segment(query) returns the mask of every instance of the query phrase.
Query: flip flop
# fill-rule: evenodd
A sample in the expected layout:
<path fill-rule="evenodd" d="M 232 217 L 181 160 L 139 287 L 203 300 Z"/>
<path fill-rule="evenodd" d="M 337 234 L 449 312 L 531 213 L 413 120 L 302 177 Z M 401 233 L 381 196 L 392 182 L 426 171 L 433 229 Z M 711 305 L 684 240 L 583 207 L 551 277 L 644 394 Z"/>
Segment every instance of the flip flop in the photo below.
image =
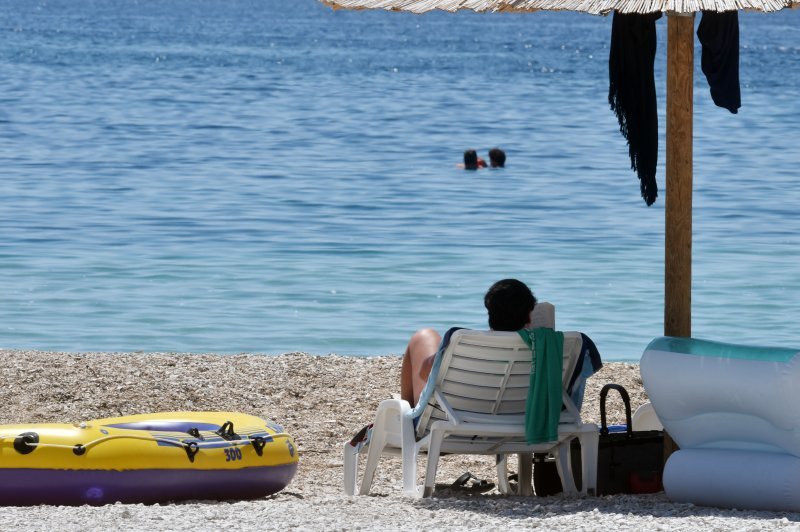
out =
<path fill-rule="evenodd" d="M 457 479 L 451 484 L 450 489 L 461 492 L 476 493 L 484 493 L 492 490 L 495 486 L 495 484 L 484 479 L 479 479 L 470 472 L 466 472 Z"/>
<path fill-rule="evenodd" d="M 519 478 L 517 473 L 513 473 L 508 476 L 508 483 L 512 493 L 517 493 L 519 492 L 519 488 L 518 484 Z"/>

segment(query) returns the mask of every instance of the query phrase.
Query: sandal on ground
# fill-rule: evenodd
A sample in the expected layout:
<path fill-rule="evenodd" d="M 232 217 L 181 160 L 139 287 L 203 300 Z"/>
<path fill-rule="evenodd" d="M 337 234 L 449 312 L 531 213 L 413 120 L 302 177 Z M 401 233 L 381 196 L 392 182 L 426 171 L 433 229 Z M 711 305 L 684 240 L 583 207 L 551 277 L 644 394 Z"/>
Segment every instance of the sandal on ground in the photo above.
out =
<path fill-rule="evenodd" d="M 508 476 L 508 483 L 512 493 L 517 493 L 519 488 L 518 484 L 519 479 L 517 473 L 513 473 Z"/>
<path fill-rule="evenodd" d="M 453 482 L 449 487 L 452 490 L 461 492 L 478 493 L 484 493 L 492 490 L 495 486 L 495 484 L 484 479 L 479 479 L 470 472 L 466 472 Z"/>

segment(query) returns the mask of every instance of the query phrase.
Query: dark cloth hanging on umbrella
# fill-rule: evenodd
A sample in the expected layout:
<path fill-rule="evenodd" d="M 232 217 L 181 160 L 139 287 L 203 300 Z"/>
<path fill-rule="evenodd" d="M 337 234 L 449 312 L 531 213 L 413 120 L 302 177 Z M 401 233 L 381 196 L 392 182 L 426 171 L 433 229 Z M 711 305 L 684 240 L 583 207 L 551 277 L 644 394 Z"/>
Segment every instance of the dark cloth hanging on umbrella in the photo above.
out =
<path fill-rule="evenodd" d="M 715 105 L 727 109 L 732 113 L 736 114 L 741 105 L 739 74 L 739 35 L 738 12 L 734 11 L 718 13 L 705 11 L 697 30 L 697 34 L 702 46 L 701 65 L 710 87 L 710 92 Z"/>
<path fill-rule="evenodd" d="M 656 171 L 658 152 L 658 122 L 654 72 L 654 62 L 656 50 L 656 38 L 655 21 L 661 17 L 661 13 L 645 14 L 622 14 L 614 12 L 609 62 L 609 75 L 610 83 L 608 101 L 617 117 L 622 135 L 628 142 L 631 167 L 637 174 L 640 180 L 641 194 L 648 206 L 655 202 L 657 195 Z"/>

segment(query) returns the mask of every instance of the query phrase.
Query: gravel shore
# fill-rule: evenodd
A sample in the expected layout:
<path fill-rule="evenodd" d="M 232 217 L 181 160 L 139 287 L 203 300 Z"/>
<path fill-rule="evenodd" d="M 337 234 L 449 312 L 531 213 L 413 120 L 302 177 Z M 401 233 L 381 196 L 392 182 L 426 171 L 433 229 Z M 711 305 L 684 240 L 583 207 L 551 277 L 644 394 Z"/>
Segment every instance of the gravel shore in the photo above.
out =
<path fill-rule="evenodd" d="M 480 528 L 563 530 L 800 530 L 800 514 L 727 510 L 672 503 L 663 495 L 588 497 L 509 497 L 493 492 L 472 496 L 441 490 L 432 499 L 414 500 L 402 497 L 399 460 L 385 459 L 379 468 L 371 497 L 348 497 L 342 494 L 342 443 L 369 420 L 379 402 L 397 392 L 400 363 L 398 356 L 368 357 L 314 356 L 297 352 L 279 356 L 154 353 L 59 353 L 0 349 L 5 364 L 0 369 L 0 399 L 5 406 L 0 415 L 0 423 L 77 422 L 102 417 L 175 410 L 233 410 L 264 417 L 280 423 L 296 439 L 301 455 L 301 466 L 291 485 L 269 499 L 231 503 L 197 502 L 149 506 L 119 504 L 101 507 L 1 507 L 2 528 L 53 529 L 64 531 L 120 529 L 133 530 L 214 530 L 233 527 L 245 530 L 291 528 L 306 530 L 464 530 Z M 599 388 L 612 381 L 623 385 L 630 393 L 633 409 L 647 401 L 636 364 L 610 363 L 589 380 L 582 412 L 585 419 L 599 423 Z M 443 456 L 436 481 L 448 484 L 466 470 L 493 481 L 493 459 L 483 457 Z M 616 400 L 608 405 L 609 423 L 624 423 L 624 411 Z"/>

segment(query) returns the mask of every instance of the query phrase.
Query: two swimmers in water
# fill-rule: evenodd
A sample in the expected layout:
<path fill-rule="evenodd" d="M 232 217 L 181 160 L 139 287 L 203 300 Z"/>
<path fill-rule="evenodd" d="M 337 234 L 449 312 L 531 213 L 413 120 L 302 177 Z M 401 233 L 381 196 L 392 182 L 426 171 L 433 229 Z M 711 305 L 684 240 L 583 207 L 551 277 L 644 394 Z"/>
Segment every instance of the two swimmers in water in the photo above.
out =
<path fill-rule="evenodd" d="M 494 148 L 489 151 L 489 165 L 482 158 L 478 157 L 477 152 L 473 149 L 466 150 L 463 157 L 464 161 L 463 164 L 458 166 L 468 170 L 475 170 L 489 166 L 495 168 L 500 168 L 504 167 L 506 156 L 504 151 L 498 148 Z"/>

